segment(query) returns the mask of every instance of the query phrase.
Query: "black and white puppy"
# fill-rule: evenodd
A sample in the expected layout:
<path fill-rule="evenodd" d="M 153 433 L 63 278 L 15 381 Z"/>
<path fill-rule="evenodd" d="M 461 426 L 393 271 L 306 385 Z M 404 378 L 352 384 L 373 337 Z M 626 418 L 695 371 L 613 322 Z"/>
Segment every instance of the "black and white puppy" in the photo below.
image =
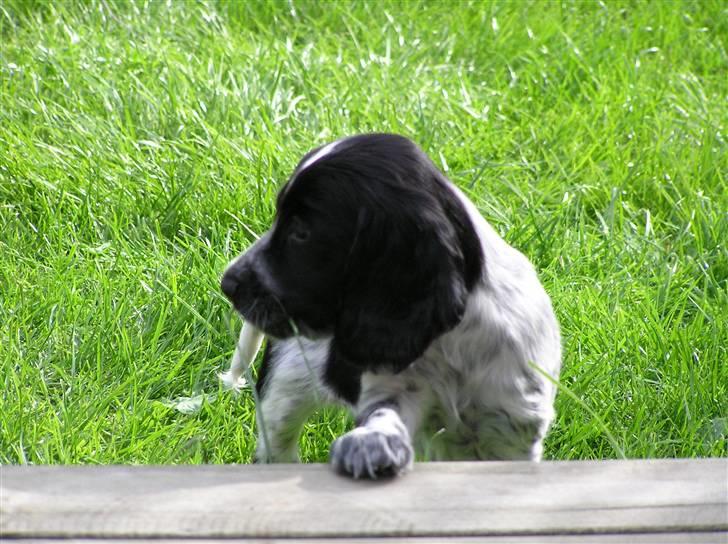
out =
<path fill-rule="evenodd" d="M 260 330 L 269 338 L 257 384 L 259 437 L 256 456 L 259 461 L 286 462 L 297 461 L 297 443 L 301 427 L 312 412 L 323 403 L 343 403 L 354 412 L 357 427 L 334 441 L 329 458 L 336 469 L 357 478 L 396 474 L 411 468 L 415 450 L 423 458 L 441 460 L 482 459 L 541 459 L 543 438 L 552 420 L 555 389 L 532 365 L 557 378 L 561 356 L 559 328 L 549 299 L 528 260 L 499 237 L 474 206 L 433 164 L 420 148 L 404 136 L 371 134 L 346 138 L 318 148 L 305 155 L 278 196 L 276 217 L 272 228 L 228 266 L 221 281 L 222 290 L 246 321 L 227 381 L 233 384 L 260 346 Z"/>

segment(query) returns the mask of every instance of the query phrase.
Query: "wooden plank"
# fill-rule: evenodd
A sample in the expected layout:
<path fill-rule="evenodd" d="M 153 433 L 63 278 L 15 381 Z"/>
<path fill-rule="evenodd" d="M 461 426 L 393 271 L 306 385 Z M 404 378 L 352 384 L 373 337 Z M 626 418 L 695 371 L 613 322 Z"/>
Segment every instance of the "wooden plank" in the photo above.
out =
<path fill-rule="evenodd" d="M 720 532 L 728 530 L 728 459 L 703 459 L 699 460 L 645 460 L 641 461 L 440 463 L 417 464 L 413 473 L 398 479 L 374 482 L 354 481 L 333 474 L 327 466 L 316 465 L 197 466 L 151 467 L 3 467 L 0 489 L 0 532 L 4 537 L 209 538 L 298 538 L 389 537 L 508 536 L 643 533 Z"/>
<path fill-rule="evenodd" d="M 244 544 L 312 544 L 316 542 L 324 542 L 328 544 L 498 544 L 671 544 L 726 544 L 728 540 L 728 532 L 694 532 L 687 533 L 598 534 L 558 535 L 489 536 L 467 537 L 432 537 L 334 538 L 330 539 L 294 538 L 273 539 L 254 538 L 232 541 Z M 232 544 L 229 539 L 181 539 L 175 540 L 161 539 L 79 539 L 63 539 L 63 544 Z M 10 544 L 60 544 L 57 539 L 14 539 L 3 539 Z"/>

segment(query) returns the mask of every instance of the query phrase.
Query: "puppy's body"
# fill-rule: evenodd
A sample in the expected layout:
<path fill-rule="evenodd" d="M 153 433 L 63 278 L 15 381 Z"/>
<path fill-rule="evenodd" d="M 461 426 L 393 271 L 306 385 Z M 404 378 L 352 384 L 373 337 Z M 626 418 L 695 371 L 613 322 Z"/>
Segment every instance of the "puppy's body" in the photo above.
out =
<path fill-rule="evenodd" d="M 432 459 L 540 459 L 544 435 L 553 417 L 554 386 L 531 367 L 530 362 L 557 377 L 560 365 L 560 339 L 551 304 L 528 260 L 499 237 L 468 199 L 442 175 L 412 142 L 393 135 L 366 135 L 334 142 L 305 156 L 280 197 L 276 225 L 254 247 L 231 264 L 223 278 L 223 288 L 242 315 L 275 339 L 268 342 L 258 384 L 260 433 L 256 457 L 265 461 L 296 461 L 298 434 L 308 415 L 323 403 L 342 403 L 352 408 L 358 427 L 333 442 L 330 459 L 337 469 L 357 477 L 401 472 L 411 466 L 414 446 L 422 457 Z"/>

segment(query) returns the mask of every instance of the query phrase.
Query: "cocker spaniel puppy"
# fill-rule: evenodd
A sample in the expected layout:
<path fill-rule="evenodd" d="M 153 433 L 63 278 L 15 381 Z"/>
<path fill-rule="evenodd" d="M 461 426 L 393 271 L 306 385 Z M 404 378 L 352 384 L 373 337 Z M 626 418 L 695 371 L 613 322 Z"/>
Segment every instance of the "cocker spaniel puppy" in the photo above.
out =
<path fill-rule="evenodd" d="M 279 195 L 273 227 L 228 266 L 220 282 L 223 291 L 246 322 L 229 373 L 223 378 L 233 386 L 260 346 L 263 333 L 268 339 L 257 383 L 259 436 L 256 459 L 267 462 L 297 461 L 297 442 L 302 425 L 312 412 L 325 403 L 345 404 L 355 415 L 356 427 L 333 442 L 329 456 L 335 469 L 357 478 L 399 474 L 411 468 L 416 451 L 423 458 L 441 460 L 490 459 L 540 460 L 544 436 L 553 418 L 554 387 L 534 366 L 557 378 L 561 356 L 559 328 L 549 299 L 529 261 L 495 232 L 474 206 L 434 165 L 421 149 L 405 137 L 387 134 L 367 134 L 342 139 L 305 154 Z"/>

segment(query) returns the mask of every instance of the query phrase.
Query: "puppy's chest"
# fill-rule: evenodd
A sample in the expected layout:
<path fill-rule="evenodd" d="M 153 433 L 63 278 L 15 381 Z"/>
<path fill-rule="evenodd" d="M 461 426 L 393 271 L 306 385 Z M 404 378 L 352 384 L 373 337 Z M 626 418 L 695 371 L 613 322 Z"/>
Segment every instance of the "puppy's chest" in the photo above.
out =
<path fill-rule="evenodd" d="M 479 421 L 487 410 L 484 395 L 488 387 L 483 378 L 473 371 L 468 361 L 448 359 L 439 354 L 430 354 L 418 364 L 418 376 L 421 386 L 427 393 L 426 407 L 420 428 L 423 433 L 433 435 L 441 435 L 445 433 L 449 436 L 459 435 L 462 441 L 476 439 Z"/>
<path fill-rule="evenodd" d="M 414 444 L 418 454 L 423 460 L 477 460 L 526 458 L 538 430 L 537 426 L 517 422 L 506 409 L 493 406 L 476 397 L 456 405 L 446 402 L 433 402 L 424 413 L 422 421 L 414 438 Z"/>
<path fill-rule="evenodd" d="M 507 408 L 510 404 L 512 390 L 503 354 L 494 354 L 489 359 L 469 358 L 467 353 L 451 354 L 448 358 L 440 352 L 425 357 L 419 370 L 423 387 L 428 391 L 429 401 L 423 413 L 415 441 L 415 445 L 419 455 L 426 459 L 441 460 L 519 458 L 519 450 L 525 450 L 532 441 L 533 429 L 522 429 L 514 420 Z M 504 447 L 508 450 L 507 456 L 503 451 Z"/>
<path fill-rule="evenodd" d="M 483 412 L 488 410 L 488 406 L 498 406 L 498 396 L 494 390 L 499 385 L 493 381 L 498 373 L 497 368 L 502 362 L 493 352 L 484 357 L 464 343 L 450 345 L 442 344 L 429 350 L 421 360 L 413 366 L 422 387 L 429 392 L 433 415 L 448 421 L 466 423 L 478 419 Z"/>

